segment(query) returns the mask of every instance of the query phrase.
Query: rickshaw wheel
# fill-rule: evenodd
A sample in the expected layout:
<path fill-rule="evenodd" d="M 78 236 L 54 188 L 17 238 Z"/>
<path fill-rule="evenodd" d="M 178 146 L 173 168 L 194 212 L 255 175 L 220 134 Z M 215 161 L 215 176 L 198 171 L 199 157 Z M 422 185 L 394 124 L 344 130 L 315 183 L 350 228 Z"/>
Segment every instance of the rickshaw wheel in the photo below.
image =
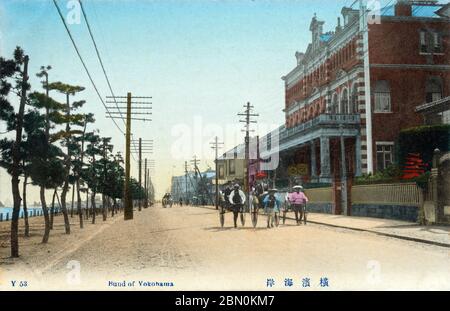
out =
<path fill-rule="evenodd" d="M 225 214 L 223 208 L 221 208 L 220 211 L 219 215 L 221 227 L 223 228 L 224 226 L 225 218 Z"/>

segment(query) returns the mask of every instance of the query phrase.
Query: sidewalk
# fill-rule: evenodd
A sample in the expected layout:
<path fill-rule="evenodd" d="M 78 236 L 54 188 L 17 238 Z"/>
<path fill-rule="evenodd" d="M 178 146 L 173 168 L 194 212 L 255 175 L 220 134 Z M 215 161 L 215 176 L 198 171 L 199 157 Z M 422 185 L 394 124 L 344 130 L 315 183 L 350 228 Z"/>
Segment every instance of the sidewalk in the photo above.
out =
<path fill-rule="evenodd" d="M 353 230 L 369 232 L 386 236 L 407 240 L 429 244 L 450 248 L 450 226 L 421 226 L 415 223 L 395 220 L 361 217 L 357 217 L 312 213 L 308 213 L 308 222 L 324 225 Z"/>
<path fill-rule="evenodd" d="M 352 230 L 372 233 L 395 238 L 445 247 L 450 248 L 450 226 L 421 226 L 415 223 L 403 221 L 384 219 L 361 217 L 356 217 L 336 215 L 315 213 L 308 213 L 308 222 L 310 223 Z M 286 217 L 292 221 L 293 214 L 289 213 Z"/>

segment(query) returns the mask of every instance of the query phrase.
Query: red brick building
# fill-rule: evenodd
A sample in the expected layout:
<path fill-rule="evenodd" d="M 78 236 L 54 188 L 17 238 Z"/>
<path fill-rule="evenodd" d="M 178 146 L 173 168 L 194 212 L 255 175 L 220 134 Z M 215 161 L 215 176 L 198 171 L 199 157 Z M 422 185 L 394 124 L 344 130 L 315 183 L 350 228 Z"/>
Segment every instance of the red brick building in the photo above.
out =
<path fill-rule="evenodd" d="M 337 27 L 331 32 L 324 32 L 324 22 L 314 16 L 310 25 L 312 40 L 305 53 L 296 52 L 297 66 L 283 78 L 285 85 L 285 104 L 286 124 L 280 128 L 279 145 L 282 157 L 281 170 L 287 172 L 289 167 L 307 163 L 311 182 L 330 182 L 332 178 L 344 174 L 358 175 L 384 169 L 395 161 L 395 142 L 400 130 L 423 124 L 422 117 L 415 112 L 415 107 L 450 95 L 450 22 L 448 5 L 439 4 L 435 1 L 416 1 L 398 0 L 394 5 L 368 12 L 364 7 L 356 9 L 343 7 L 342 11 L 343 23 L 339 17 Z M 345 148 L 345 165 L 343 165 L 341 148 Z"/>

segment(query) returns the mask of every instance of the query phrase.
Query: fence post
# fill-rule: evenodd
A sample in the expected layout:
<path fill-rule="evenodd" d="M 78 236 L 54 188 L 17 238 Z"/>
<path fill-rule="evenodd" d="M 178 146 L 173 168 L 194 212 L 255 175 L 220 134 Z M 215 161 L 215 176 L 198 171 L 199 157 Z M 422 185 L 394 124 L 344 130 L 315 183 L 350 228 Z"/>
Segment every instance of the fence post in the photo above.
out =
<path fill-rule="evenodd" d="M 0 222 L 4 221 L 3 220 L 3 213 L 0 213 Z"/>
<path fill-rule="evenodd" d="M 6 215 L 6 221 L 9 221 L 9 211 Z"/>

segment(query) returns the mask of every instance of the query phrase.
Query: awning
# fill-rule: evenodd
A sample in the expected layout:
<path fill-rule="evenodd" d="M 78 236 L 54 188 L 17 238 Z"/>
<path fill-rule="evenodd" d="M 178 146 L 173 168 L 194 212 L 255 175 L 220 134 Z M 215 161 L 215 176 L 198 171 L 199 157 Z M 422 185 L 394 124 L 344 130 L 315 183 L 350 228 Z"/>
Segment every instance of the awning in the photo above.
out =
<path fill-rule="evenodd" d="M 450 110 L 450 96 L 449 96 L 433 102 L 427 103 L 421 105 L 416 107 L 415 111 L 419 113 L 427 114 L 432 113 L 438 113 Z"/>

